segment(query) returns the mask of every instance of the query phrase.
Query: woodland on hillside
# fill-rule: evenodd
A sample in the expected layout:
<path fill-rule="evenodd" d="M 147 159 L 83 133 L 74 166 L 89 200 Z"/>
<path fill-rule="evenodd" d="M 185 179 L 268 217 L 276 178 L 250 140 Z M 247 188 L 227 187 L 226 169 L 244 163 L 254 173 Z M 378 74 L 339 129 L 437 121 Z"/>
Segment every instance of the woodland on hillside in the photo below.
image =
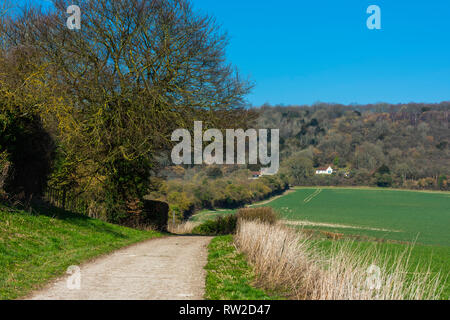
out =
<path fill-rule="evenodd" d="M 449 123 L 450 101 L 437 104 L 417 104 L 413 103 L 401 105 L 379 104 L 363 106 L 359 105 L 319 104 L 299 107 L 281 106 L 276 107 L 264 106 L 259 109 L 258 127 L 280 128 L 280 155 L 282 170 L 289 178 L 289 182 L 294 185 L 371 185 L 383 187 L 398 187 L 418 189 L 447 189 L 447 178 L 449 174 L 450 151 L 449 147 L 450 139 Z M 315 176 L 315 168 L 329 165 L 335 169 L 336 173 L 330 176 Z"/>

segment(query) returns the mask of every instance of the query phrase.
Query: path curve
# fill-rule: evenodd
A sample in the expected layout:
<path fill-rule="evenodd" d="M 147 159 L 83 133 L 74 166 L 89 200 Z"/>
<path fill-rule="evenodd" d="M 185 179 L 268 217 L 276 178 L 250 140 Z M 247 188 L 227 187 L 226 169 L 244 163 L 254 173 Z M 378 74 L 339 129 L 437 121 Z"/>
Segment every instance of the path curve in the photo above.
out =
<path fill-rule="evenodd" d="M 256 206 L 265 205 L 270 203 L 293 192 L 296 190 L 292 189 L 287 189 L 289 190 L 285 190 L 282 194 L 275 196 L 274 196 L 270 198 L 269 199 L 254 203 L 246 206 L 250 208 Z"/>
<path fill-rule="evenodd" d="M 67 289 L 67 276 L 56 280 L 47 287 L 33 294 L 25 299 L 42 300 L 50 299 L 55 300 L 178 300 L 203 299 L 205 282 L 205 272 L 204 267 L 207 261 L 207 246 L 212 237 L 184 236 L 172 236 L 164 238 L 149 240 L 117 251 L 111 254 L 80 266 L 81 272 L 81 289 Z"/>

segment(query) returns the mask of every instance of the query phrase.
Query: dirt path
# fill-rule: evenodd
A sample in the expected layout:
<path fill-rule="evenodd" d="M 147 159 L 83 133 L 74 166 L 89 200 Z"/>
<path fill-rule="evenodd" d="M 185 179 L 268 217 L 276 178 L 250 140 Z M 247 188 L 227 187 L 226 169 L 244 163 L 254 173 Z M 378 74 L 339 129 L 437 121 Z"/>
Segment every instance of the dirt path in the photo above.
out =
<path fill-rule="evenodd" d="M 175 236 L 151 240 L 114 252 L 110 255 L 98 259 L 81 266 L 81 289 L 67 289 L 67 276 L 57 280 L 46 288 L 31 295 L 26 299 L 89 300 L 121 299 L 146 300 L 203 299 L 205 276 L 204 266 L 207 260 L 207 246 L 211 239 L 210 237 L 180 236 Z"/>
<path fill-rule="evenodd" d="M 287 190 L 280 195 L 275 196 L 270 198 L 270 199 L 255 203 L 247 206 L 247 207 L 251 207 L 250 208 L 257 205 L 265 205 L 274 201 L 284 196 L 293 192 L 295 192 L 295 190 L 290 189 L 288 190 Z"/>

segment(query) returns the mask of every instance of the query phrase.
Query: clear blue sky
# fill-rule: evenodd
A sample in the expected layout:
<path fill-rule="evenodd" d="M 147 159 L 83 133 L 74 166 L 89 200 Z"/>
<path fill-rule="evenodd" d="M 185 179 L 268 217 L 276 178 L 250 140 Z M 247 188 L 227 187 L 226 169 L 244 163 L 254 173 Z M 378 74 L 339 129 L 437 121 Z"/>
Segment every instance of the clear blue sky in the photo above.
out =
<path fill-rule="evenodd" d="M 310 104 L 318 101 L 344 103 L 407 102 L 436 102 L 450 99 L 450 0 L 444 0 L 346 0 L 342 1 L 330 0 L 280 0 L 276 1 L 254 0 L 193 0 L 196 8 L 215 16 L 231 38 L 228 57 L 244 74 L 249 75 L 257 84 L 248 100 L 257 106 L 267 102 L 273 104 Z M 374 3 L 381 8 L 382 30 L 369 30 L 366 26 L 366 8 Z"/>
<path fill-rule="evenodd" d="M 260 105 L 266 102 L 273 104 L 311 104 L 315 102 L 362 103 L 388 102 L 393 103 L 420 102 L 438 102 L 450 99 L 450 0 L 322 0 L 318 1 L 308 0 L 192 0 L 196 10 L 213 15 L 230 37 L 228 60 L 238 67 L 242 75 L 250 77 L 256 84 L 248 99 L 253 105 Z M 369 30 L 366 26 L 367 15 L 366 10 L 371 3 L 381 7 L 382 30 Z M 32 0 L 37 3 L 46 2 L 42 0 Z"/>

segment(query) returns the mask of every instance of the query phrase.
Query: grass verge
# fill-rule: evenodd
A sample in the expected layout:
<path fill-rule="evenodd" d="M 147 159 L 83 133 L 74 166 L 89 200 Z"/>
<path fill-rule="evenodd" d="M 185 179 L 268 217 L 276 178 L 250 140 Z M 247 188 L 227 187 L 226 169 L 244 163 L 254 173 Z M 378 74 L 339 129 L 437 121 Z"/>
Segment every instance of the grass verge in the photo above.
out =
<path fill-rule="evenodd" d="M 275 295 L 271 295 L 253 286 L 255 276 L 252 269 L 246 261 L 245 256 L 237 252 L 233 244 L 233 235 L 215 237 L 211 242 L 208 248 L 209 249 L 208 262 L 205 268 L 207 271 L 206 282 L 205 299 L 210 300 L 269 300 L 280 299 Z"/>
<path fill-rule="evenodd" d="M 0 205 L 0 299 L 14 299 L 24 296 L 33 290 L 41 287 L 51 279 L 63 275 L 69 266 L 80 264 L 90 259 L 113 251 L 122 247 L 148 239 L 161 236 L 159 232 L 137 230 L 111 224 L 84 216 L 74 214 L 57 209 L 40 210 L 39 215 L 33 215 L 23 211 Z"/>

